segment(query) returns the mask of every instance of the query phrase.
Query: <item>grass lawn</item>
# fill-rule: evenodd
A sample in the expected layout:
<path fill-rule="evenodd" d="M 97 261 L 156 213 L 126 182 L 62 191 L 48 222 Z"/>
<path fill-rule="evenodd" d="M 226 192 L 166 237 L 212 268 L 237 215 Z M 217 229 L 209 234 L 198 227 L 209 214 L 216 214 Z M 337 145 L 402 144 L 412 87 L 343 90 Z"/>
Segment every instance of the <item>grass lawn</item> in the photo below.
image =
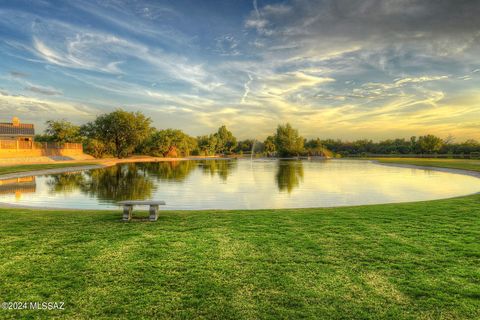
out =
<path fill-rule="evenodd" d="M 88 211 L 46 211 L 19 209 L 0 209 L 0 301 L 65 302 L 65 310 L 0 310 L 0 319 L 37 318 L 60 318 L 95 319 L 108 317 L 138 319 L 146 318 L 187 319 L 191 318 L 244 319 L 314 318 L 335 319 L 480 319 L 480 194 L 460 198 L 416 203 L 318 209 L 231 211 L 162 211 L 157 223 L 138 222 L 122 223 L 120 212 Z M 400 159 L 404 161 L 425 161 L 425 159 Z"/>
<path fill-rule="evenodd" d="M 9 166 L 0 166 L 0 175 L 5 174 L 20 172 L 32 171 L 37 170 L 52 169 L 68 167 L 84 166 L 88 165 L 92 165 L 97 164 L 92 162 L 78 162 L 74 163 L 66 163 L 32 164 L 28 164 Z"/>
<path fill-rule="evenodd" d="M 413 165 L 424 166 L 439 167 L 460 169 L 476 171 L 480 171 L 480 160 L 456 159 L 442 159 L 420 158 L 369 158 L 375 160 L 376 160 L 382 163 L 395 163 Z"/>

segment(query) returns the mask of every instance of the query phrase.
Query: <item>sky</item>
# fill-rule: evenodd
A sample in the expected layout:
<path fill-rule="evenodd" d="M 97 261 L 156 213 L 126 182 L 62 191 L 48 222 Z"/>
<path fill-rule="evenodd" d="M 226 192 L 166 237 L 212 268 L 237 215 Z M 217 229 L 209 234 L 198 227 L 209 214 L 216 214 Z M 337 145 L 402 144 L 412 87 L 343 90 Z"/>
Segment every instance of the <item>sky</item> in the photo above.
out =
<path fill-rule="evenodd" d="M 24 122 L 35 123 L 38 133 L 48 119 L 64 119 L 80 124 L 93 120 L 97 115 L 121 108 L 130 111 L 141 111 L 152 119 L 156 128 L 178 128 L 193 136 L 211 133 L 224 123 L 239 138 L 263 139 L 274 131 L 278 123 L 290 122 L 304 137 L 377 140 L 433 133 L 444 138 L 451 135 L 458 141 L 480 137 L 480 0 L 286 0 L 282 1 L 250 0 L 182 0 L 134 1 L 112 0 L 93 1 L 0 0 L 0 121 L 8 121 L 16 115 Z"/>

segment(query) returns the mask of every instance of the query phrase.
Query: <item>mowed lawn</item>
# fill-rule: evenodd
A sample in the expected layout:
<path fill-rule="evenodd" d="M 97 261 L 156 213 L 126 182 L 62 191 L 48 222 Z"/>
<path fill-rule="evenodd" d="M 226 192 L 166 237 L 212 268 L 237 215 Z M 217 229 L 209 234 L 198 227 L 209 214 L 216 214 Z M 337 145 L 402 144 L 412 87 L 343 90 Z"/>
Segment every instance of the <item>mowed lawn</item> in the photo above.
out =
<path fill-rule="evenodd" d="M 379 163 L 402 164 L 422 166 L 439 167 L 447 168 L 468 170 L 475 171 L 480 171 L 480 160 L 461 159 L 457 159 L 419 158 L 370 158 L 381 162 Z"/>
<path fill-rule="evenodd" d="M 40 164 L 26 164 L 10 166 L 0 166 L 0 175 L 21 172 L 25 172 L 39 170 L 53 169 L 71 167 L 84 166 L 97 164 L 93 162 L 69 162 L 67 163 L 62 163 Z"/>
<path fill-rule="evenodd" d="M 120 222 L 121 212 L 55 211 L 38 211 L 18 209 L 0 209 L 0 301 L 36 301 L 65 302 L 65 311 L 26 311 L 0 310 L 0 319 L 15 319 L 27 317 L 93 319 L 110 317 L 136 319 L 148 318 L 167 319 L 209 318 L 224 319 L 270 319 L 293 318 L 356 319 L 480 319 L 480 194 L 461 198 L 417 203 L 321 209 L 173 212 L 162 211 L 158 222 Z"/>

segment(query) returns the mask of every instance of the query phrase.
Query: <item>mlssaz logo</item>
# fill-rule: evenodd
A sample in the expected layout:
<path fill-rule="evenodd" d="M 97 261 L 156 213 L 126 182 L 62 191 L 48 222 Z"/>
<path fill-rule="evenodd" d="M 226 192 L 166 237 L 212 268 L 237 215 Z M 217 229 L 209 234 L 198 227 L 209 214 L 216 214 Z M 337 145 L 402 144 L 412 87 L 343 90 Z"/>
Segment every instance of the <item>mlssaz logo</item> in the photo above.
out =
<path fill-rule="evenodd" d="M 39 310 L 64 310 L 64 302 L 31 302 L 30 305 L 30 309 Z"/>

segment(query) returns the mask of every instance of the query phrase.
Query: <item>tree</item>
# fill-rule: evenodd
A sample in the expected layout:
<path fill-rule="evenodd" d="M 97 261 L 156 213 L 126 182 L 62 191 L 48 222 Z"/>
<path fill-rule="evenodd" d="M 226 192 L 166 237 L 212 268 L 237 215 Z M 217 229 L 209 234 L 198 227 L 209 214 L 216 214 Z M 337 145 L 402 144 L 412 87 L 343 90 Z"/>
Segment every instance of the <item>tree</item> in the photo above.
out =
<path fill-rule="evenodd" d="M 305 142 L 305 148 L 306 148 L 309 155 L 314 156 L 331 157 L 333 156 L 332 152 L 331 152 L 324 147 L 321 140 L 319 138 L 315 138 Z M 363 147 L 362 152 L 367 152 L 369 148 L 364 148 Z"/>
<path fill-rule="evenodd" d="M 152 130 L 150 126 L 152 120 L 139 112 L 129 112 L 119 109 L 116 111 L 98 116 L 95 121 L 88 123 L 81 128 L 82 133 L 91 139 L 95 139 L 99 141 L 110 150 L 112 154 L 119 158 L 127 157 L 132 154 L 135 149 L 149 136 Z"/>
<path fill-rule="evenodd" d="M 276 152 L 275 141 L 275 140 L 274 136 L 268 136 L 264 142 L 264 149 L 267 154 L 267 156 L 271 156 L 272 155 Z"/>
<path fill-rule="evenodd" d="M 304 138 L 298 135 L 298 130 L 294 129 L 288 122 L 287 124 L 278 126 L 274 138 L 276 150 L 277 150 L 280 156 L 297 156 L 301 154 L 304 150 Z"/>
<path fill-rule="evenodd" d="M 103 142 L 93 138 L 89 138 L 84 140 L 83 148 L 84 152 L 91 155 L 96 158 L 102 158 L 107 154 L 108 154 L 110 150 L 107 145 L 106 146 Z"/>
<path fill-rule="evenodd" d="M 46 140 L 58 142 L 63 143 L 74 143 L 81 142 L 80 127 L 75 125 L 70 122 L 64 119 L 62 120 L 50 120 L 46 121 L 46 128 L 44 132 Z"/>
<path fill-rule="evenodd" d="M 412 153 L 416 153 L 417 151 L 417 138 L 416 136 L 412 136 L 410 139 L 410 152 Z"/>
<path fill-rule="evenodd" d="M 182 131 L 177 129 L 163 129 L 165 130 L 154 131 L 145 142 L 144 146 L 142 149 L 143 152 L 155 156 L 167 156 L 170 151 L 174 150 L 181 153 L 183 155 L 188 156 L 191 152 L 197 148 L 197 142 L 195 138 L 189 136 Z"/>
<path fill-rule="evenodd" d="M 421 153 L 428 153 L 426 154 L 437 153 L 442 148 L 443 144 L 443 140 L 433 135 L 427 135 L 425 136 L 420 136 L 418 139 L 417 144 L 418 148 Z"/>
<path fill-rule="evenodd" d="M 255 141 L 254 139 L 247 139 L 245 140 L 239 141 L 235 150 L 238 153 L 243 152 L 241 153 L 247 152 L 251 152 Z"/>
<path fill-rule="evenodd" d="M 230 154 L 235 148 L 237 144 L 237 140 L 236 139 L 231 132 L 227 129 L 225 125 L 222 125 L 214 135 L 217 140 L 216 148 L 216 152 L 223 154 Z"/>
<path fill-rule="evenodd" d="M 215 153 L 216 148 L 217 144 L 217 138 L 212 134 L 208 135 L 205 135 L 197 137 L 198 148 L 201 154 L 206 155 L 214 155 Z"/>

